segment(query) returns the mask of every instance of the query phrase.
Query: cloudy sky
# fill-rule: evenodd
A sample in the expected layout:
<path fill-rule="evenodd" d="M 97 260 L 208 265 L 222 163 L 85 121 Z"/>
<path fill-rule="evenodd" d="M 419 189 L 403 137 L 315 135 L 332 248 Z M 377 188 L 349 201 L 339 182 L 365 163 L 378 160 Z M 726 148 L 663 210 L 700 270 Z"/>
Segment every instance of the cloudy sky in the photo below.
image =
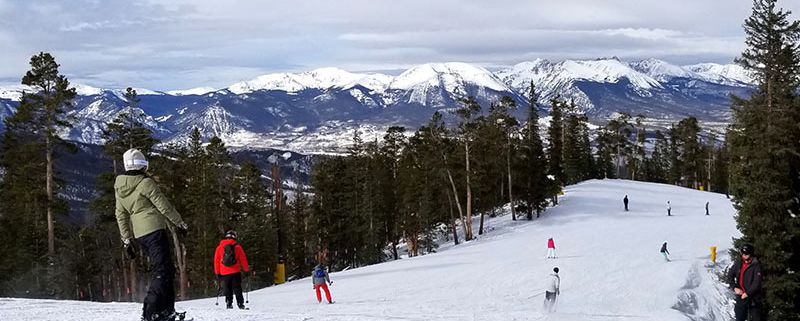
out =
<path fill-rule="evenodd" d="M 352 71 L 396 71 L 419 63 L 461 61 L 493 68 L 539 58 L 558 60 L 619 56 L 623 61 L 654 57 L 678 64 L 706 62 L 730 63 L 743 49 L 744 36 L 741 25 L 750 12 L 752 3 L 747 0 L 521 0 L 517 1 L 395 0 L 355 0 L 347 1 L 313 0 L 283 1 L 227 0 L 0 0 L 0 84 L 17 83 L 28 67 L 30 56 L 41 51 L 51 52 L 62 66 L 60 70 L 74 82 L 95 86 L 115 88 L 131 86 L 163 90 L 183 89 L 204 86 L 219 88 L 266 73 L 305 71 L 320 67 L 333 66 Z M 793 19 L 800 19 L 800 1 L 779 1 L 779 5 L 794 12 Z"/>

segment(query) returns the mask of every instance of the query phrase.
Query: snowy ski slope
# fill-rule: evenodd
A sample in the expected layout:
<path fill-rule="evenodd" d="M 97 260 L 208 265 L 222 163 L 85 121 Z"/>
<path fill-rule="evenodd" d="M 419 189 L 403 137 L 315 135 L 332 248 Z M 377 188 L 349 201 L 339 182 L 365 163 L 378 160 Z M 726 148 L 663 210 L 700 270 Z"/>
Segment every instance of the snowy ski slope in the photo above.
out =
<path fill-rule="evenodd" d="M 488 221 L 488 232 L 476 240 L 456 246 L 445 244 L 438 253 L 375 265 L 332 274 L 331 291 L 336 304 L 317 304 L 309 278 L 249 293 L 251 311 L 226 310 L 211 298 L 176 303 L 178 310 L 185 310 L 198 321 L 315 320 L 543 320 L 575 321 L 580 320 L 727 320 L 731 317 L 730 296 L 715 275 L 731 262 L 727 254 L 732 237 L 740 235 L 735 229 L 734 208 L 724 195 L 693 190 L 667 185 L 617 180 L 595 180 L 568 187 L 559 205 L 548 210 L 539 220 L 512 222 L 507 214 Z M 137 303 L 106 303 L 0 298 L 0 320 L 42 320 L 63 321 L 106 320 L 139 320 L 141 305 Z M 555 265 L 561 269 L 562 288 L 555 312 L 547 314 L 542 309 L 544 279 Z M 546 239 L 555 238 L 558 259 L 546 259 Z M 665 263 L 658 250 L 666 240 L 673 260 Z M 712 244 L 718 246 L 718 264 L 711 267 L 709 248 Z M 631 211 L 623 212 L 622 199 L 627 193 Z M 672 201 L 672 217 L 666 217 L 666 200 Z M 711 216 L 704 216 L 704 205 L 708 200 Z"/>

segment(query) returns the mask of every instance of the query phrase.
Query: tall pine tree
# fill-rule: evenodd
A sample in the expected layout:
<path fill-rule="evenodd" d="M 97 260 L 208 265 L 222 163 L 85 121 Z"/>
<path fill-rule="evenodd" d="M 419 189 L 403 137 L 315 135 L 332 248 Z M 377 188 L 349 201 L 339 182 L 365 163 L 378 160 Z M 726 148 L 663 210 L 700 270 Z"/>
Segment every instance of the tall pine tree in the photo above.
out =
<path fill-rule="evenodd" d="M 754 0 L 752 15 L 744 22 L 747 48 L 736 61 L 754 74 L 758 86 L 748 99 L 734 98 L 733 119 L 728 135 L 731 155 L 731 179 L 732 191 L 735 196 L 735 206 L 738 210 L 737 225 L 743 235 L 739 242 L 753 242 L 765 272 L 766 309 L 770 320 L 800 320 L 800 230 L 800 147 L 800 131 L 796 128 L 800 120 L 800 102 L 797 95 L 800 79 L 800 60 L 798 45 L 800 38 L 800 22 L 789 20 L 789 12 L 777 8 L 775 0 Z"/>

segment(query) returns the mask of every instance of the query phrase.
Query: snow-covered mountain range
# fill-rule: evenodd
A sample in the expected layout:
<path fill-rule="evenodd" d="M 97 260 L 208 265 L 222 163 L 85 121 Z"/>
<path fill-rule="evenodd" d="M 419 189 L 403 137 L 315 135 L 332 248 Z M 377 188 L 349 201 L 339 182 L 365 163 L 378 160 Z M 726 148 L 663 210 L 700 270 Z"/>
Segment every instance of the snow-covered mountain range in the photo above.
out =
<path fill-rule="evenodd" d="M 557 96 L 572 100 L 594 120 L 602 120 L 619 111 L 664 120 L 693 116 L 703 120 L 724 122 L 729 119 L 729 94 L 746 95 L 752 87 L 753 78 L 738 65 L 703 64 L 679 66 L 655 59 L 630 62 L 607 58 L 592 60 L 569 60 L 554 62 L 540 59 L 493 71 L 466 63 L 430 63 L 412 67 L 396 76 L 377 73 L 354 73 L 336 68 L 323 68 L 301 73 L 278 73 L 265 75 L 220 89 L 204 88 L 164 92 L 138 88 L 144 121 L 163 141 L 179 141 L 185 138 L 193 127 L 198 127 L 205 137 L 220 136 L 229 146 L 260 148 L 269 147 L 308 152 L 336 151 L 352 137 L 353 129 L 361 130 L 367 139 L 372 139 L 390 125 L 406 125 L 411 131 L 426 122 L 434 111 L 446 111 L 458 107 L 460 98 L 475 96 L 485 109 L 503 96 L 510 96 L 522 107 L 526 106 L 531 81 L 536 86 L 542 110 L 546 114 L 549 100 Z M 65 138 L 86 143 L 102 144 L 101 129 L 124 109 L 123 91 L 75 85 L 79 95 L 74 113 L 79 122 L 69 131 L 62 133 Z M 0 119 L 14 112 L 24 85 L 0 87 Z M 519 116 L 525 117 L 521 107 Z"/>

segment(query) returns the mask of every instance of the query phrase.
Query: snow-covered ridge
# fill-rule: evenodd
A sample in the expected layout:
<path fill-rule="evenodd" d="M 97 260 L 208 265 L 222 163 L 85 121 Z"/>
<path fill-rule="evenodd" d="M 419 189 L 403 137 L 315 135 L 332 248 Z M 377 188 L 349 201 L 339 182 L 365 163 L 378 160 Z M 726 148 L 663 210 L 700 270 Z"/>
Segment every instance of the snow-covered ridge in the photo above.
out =
<path fill-rule="evenodd" d="M 684 66 L 684 68 L 702 76 L 708 81 L 722 84 L 733 85 L 750 85 L 754 83 L 755 79 L 751 72 L 748 71 L 741 66 L 734 64 L 703 63 L 692 65 Z"/>
<path fill-rule="evenodd" d="M 175 96 L 196 95 L 202 95 L 211 92 L 215 91 L 217 89 L 210 87 L 195 87 L 197 88 L 193 88 L 184 90 L 178 90 L 168 91 L 165 93 L 171 95 Z"/>
<path fill-rule="evenodd" d="M 390 89 L 407 90 L 423 87 L 439 86 L 451 92 L 463 84 L 467 83 L 487 88 L 498 91 L 508 91 L 510 90 L 499 78 L 489 71 L 484 68 L 461 62 L 451 62 L 447 63 L 429 63 L 410 68 L 395 78 L 389 86 Z"/>
<path fill-rule="evenodd" d="M 498 76 L 509 85 L 518 90 L 528 89 L 530 80 L 542 91 L 557 90 L 577 80 L 583 80 L 602 83 L 616 83 L 625 78 L 637 89 L 645 90 L 662 87 L 660 82 L 647 74 L 635 70 L 627 64 L 613 58 L 611 59 L 585 60 L 570 60 L 554 63 L 541 59 L 520 63 L 509 68 L 498 71 Z"/>
<path fill-rule="evenodd" d="M 361 74 L 353 73 L 336 68 L 330 67 L 328 68 L 322 68 L 300 73 L 278 73 L 263 75 L 251 80 L 237 83 L 230 86 L 226 89 L 235 94 L 242 94 L 260 90 L 277 90 L 289 92 L 296 92 L 308 89 L 319 89 L 323 90 L 333 88 L 339 88 L 346 89 L 357 85 L 361 85 L 371 90 L 382 90 L 388 83 L 391 79 L 391 76 L 373 73 L 367 73 Z"/>
<path fill-rule="evenodd" d="M 494 73 L 482 67 L 463 62 L 429 63 L 412 67 L 397 76 L 375 73 L 355 73 L 332 67 L 297 73 L 272 73 L 230 85 L 225 89 L 234 94 L 244 94 L 262 90 L 275 90 L 293 93 L 308 89 L 326 90 L 335 88 L 345 90 L 358 86 L 366 88 L 373 94 L 383 94 L 389 91 L 425 91 L 429 88 L 438 87 L 449 92 L 458 91 L 468 84 L 501 92 L 516 90 L 525 94 L 531 80 L 542 92 L 562 90 L 575 80 L 581 80 L 603 83 L 616 83 L 625 78 L 638 92 L 662 87 L 661 83 L 676 77 L 691 78 L 724 85 L 741 86 L 751 85 L 754 81 L 753 76 L 740 66 L 732 64 L 703 63 L 694 65 L 680 66 L 656 59 L 648 59 L 626 63 L 615 58 L 591 60 L 565 60 L 558 62 L 539 59 L 519 63 Z M 138 95 L 201 95 L 217 90 L 210 87 L 199 87 L 190 89 L 163 92 L 142 88 L 136 88 Z M 126 89 L 106 89 L 80 84 L 74 84 L 78 94 L 84 96 L 99 95 L 109 90 L 121 98 Z M 20 100 L 21 92 L 28 87 L 20 85 L 0 86 L 0 99 Z"/>
<path fill-rule="evenodd" d="M 668 81 L 674 77 L 693 78 L 701 78 L 700 75 L 687 69 L 686 68 L 671 64 L 662 60 L 650 58 L 643 60 L 629 63 L 632 69 L 647 75 L 659 81 Z"/>

